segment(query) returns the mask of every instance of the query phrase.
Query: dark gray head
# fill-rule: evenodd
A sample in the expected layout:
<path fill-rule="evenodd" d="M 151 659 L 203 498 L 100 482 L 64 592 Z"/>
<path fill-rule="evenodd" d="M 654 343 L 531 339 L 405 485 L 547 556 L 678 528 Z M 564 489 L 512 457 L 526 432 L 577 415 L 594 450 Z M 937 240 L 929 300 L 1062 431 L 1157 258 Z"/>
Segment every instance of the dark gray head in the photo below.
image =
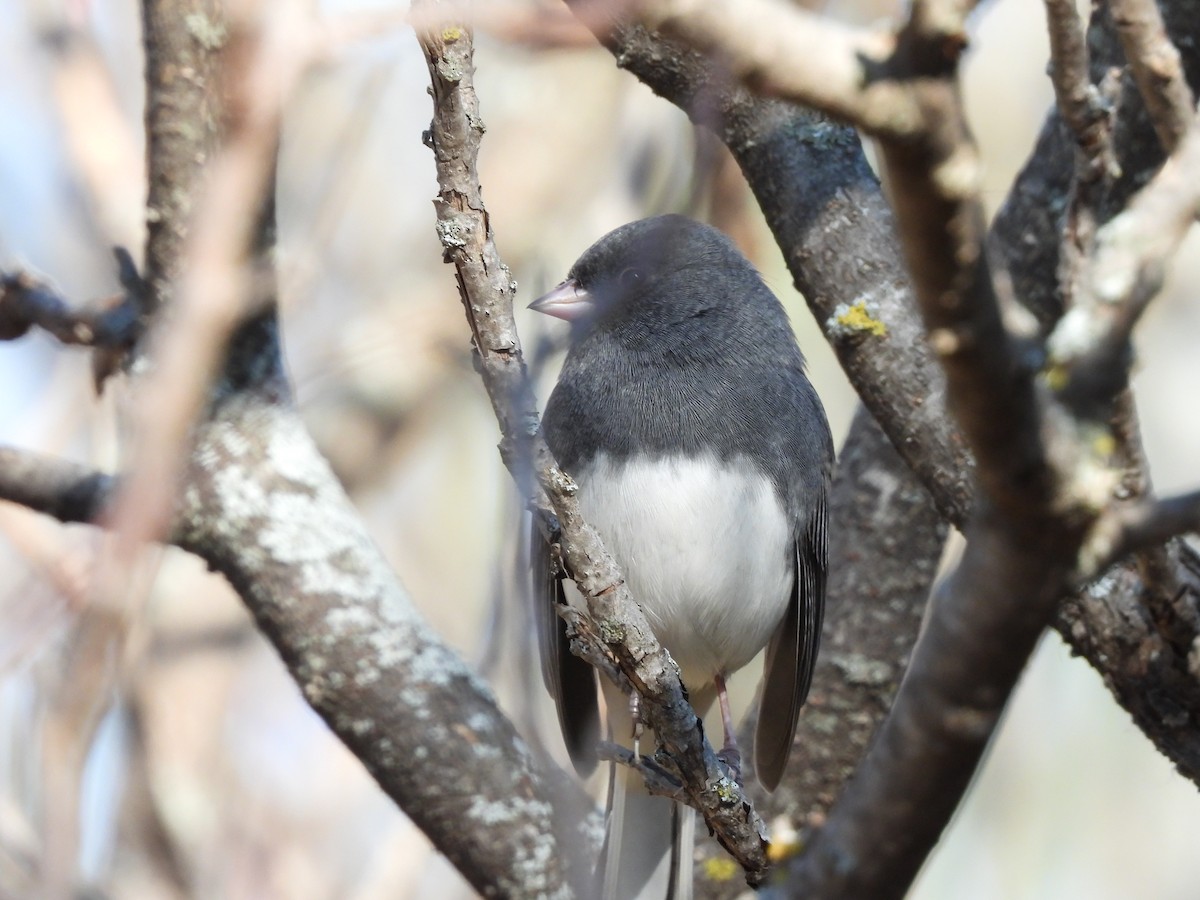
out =
<path fill-rule="evenodd" d="M 679 215 L 665 215 L 632 222 L 605 235 L 581 255 L 562 284 L 530 305 L 532 309 L 573 322 L 573 339 L 578 342 L 597 329 L 631 347 L 650 347 L 657 351 L 691 345 L 697 338 L 715 337 L 741 344 L 743 338 L 761 341 L 767 336 L 794 345 L 782 310 L 753 267 L 726 236 L 715 228 Z M 764 322 L 773 335 L 763 335 Z"/>

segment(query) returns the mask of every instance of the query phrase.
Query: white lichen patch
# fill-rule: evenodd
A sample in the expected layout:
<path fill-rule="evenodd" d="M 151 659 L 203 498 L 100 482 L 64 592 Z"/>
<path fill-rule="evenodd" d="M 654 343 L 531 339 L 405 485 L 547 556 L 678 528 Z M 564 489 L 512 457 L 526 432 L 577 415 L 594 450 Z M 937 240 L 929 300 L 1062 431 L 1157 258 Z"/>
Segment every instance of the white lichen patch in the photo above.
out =
<path fill-rule="evenodd" d="M 381 677 L 381 670 L 375 665 L 373 661 L 365 659 L 358 659 L 356 665 L 356 670 L 354 674 L 354 683 L 356 687 L 363 688 L 368 687 L 380 681 Z"/>

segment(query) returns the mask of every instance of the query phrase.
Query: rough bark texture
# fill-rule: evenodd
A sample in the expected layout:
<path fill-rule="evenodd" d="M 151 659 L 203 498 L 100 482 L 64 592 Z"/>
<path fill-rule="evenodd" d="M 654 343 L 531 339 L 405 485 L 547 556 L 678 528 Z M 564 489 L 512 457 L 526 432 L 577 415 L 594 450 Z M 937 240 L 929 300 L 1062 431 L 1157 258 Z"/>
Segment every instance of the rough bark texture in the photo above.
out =
<path fill-rule="evenodd" d="M 147 278 L 146 315 L 153 313 L 166 298 L 172 280 L 179 275 L 187 226 L 195 199 L 196 182 L 204 169 L 220 129 L 220 100 L 215 89 L 219 52 L 228 38 L 228 26 L 220 0 L 144 0 L 142 4 L 147 94 L 145 118 L 148 167 L 147 232 L 143 269 Z"/>
<path fill-rule="evenodd" d="M 230 396 L 200 430 L 179 518 L 186 524 L 178 539 L 230 580 L 286 663 L 306 699 L 359 758 L 386 791 L 483 895 L 510 897 L 566 896 L 566 854 L 556 846 L 554 813 L 527 747 L 499 710 L 489 689 L 424 622 L 365 530 L 363 523 L 291 408 L 279 404 L 260 383 L 258 390 Z M 247 326 L 264 343 L 258 351 L 269 353 L 275 327 L 266 320 Z"/>

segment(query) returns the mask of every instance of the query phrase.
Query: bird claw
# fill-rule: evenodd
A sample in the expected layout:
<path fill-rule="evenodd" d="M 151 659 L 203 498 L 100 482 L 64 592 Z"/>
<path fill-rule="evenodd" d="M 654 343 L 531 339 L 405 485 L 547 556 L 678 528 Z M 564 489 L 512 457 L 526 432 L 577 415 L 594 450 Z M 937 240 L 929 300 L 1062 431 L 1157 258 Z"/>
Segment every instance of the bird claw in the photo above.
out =
<path fill-rule="evenodd" d="M 741 754 L 736 746 L 726 746 L 716 753 L 717 757 L 727 770 L 729 776 L 740 788 L 744 788 L 742 773 Z"/>

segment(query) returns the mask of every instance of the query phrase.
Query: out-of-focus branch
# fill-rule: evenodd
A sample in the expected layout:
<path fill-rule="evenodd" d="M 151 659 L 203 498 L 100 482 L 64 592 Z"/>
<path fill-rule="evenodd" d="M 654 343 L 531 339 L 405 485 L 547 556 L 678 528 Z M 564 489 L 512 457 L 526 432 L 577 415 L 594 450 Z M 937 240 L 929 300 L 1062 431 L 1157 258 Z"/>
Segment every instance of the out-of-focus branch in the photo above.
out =
<path fill-rule="evenodd" d="M 580 513 L 573 483 L 555 464 L 537 425 L 537 412 L 512 314 L 513 283 L 497 252 L 476 174 L 476 158 L 483 129 L 473 86 L 472 34 L 463 26 L 450 25 L 418 34 L 428 62 L 433 87 L 434 115 L 428 141 L 434 152 L 438 172 L 437 227 L 447 261 L 453 262 L 482 374 L 502 431 L 501 455 L 527 494 L 530 489 L 525 469 L 530 464 L 557 517 L 564 563 L 588 601 L 588 614 L 569 619 L 575 638 L 592 649 L 589 655 L 611 672 L 615 666 L 641 698 L 644 719 L 655 733 L 684 797 L 703 814 L 711 829 L 743 867 L 751 884 L 760 883 L 767 869 L 763 824 L 704 738 L 701 724 L 686 700 L 675 664 L 659 645 L 611 556 Z"/>
<path fill-rule="evenodd" d="M 1086 410 L 1097 401 L 1108 401 L 1127 385 L 1129 342 L 1134 326 L 1161 286 L 1169 263 L 1200 210 L 1200 118 L 1194 120 L 1181 144 L 1153 180 L 1133 198 L 1127 209 L 1107 223 L 1098 233 L 1095 252 L 1075 293 L 1075 304 L 1066 314 L 1048 340 L 1051 363 L 1063 383 L 1064 396 Z"/>
<path fill-rule="evenodd" d="M 137 386 L 141 396 L 135 408 L 129 477 L 112 507 L 122 554 L 130 547 L 165 534 L 188 449 L 189 431 L 204 407 L 231 331 L 246 315 L 273 298 L 273 283 L 262 289 L 255 279 L 255 255 L 264 221 L 261 205 L 273 176 L 281 104 L 305 57 L 297 48 L 296 24 L 279 20 L 290 4 L 277 7 L 273 21 L 252 1 L 232 5 L 229 17 L 213 12 L 207 0 L 189 0 L 188 28 L 179 29 L 180 4 L 146 3 L 150 207 L 155 226 L 148 235 L 145 278 L 149 309 L 160 306 L 170 283 L 171 315 L 158 317 L 145 349 L 156 372 Z M 196 79 L 179 78 L 174 68 L 194 61 L 198 67 Z M 214 144 L 213 127 L 220 127 L 220 141 Z M 213 101 L 223 91 L 224 103 Z"/>
<path fill-rule="evenodd" d="M 1060 110 L 1064 120 L 1074 134 L 1087 165 L 1084 177 L 1090 180 L 1104 173 L 1115 174 L 1116 162 L 1113 153 L 1107 112 L 1099 92 L 1089 79 L 1089 56 L 1085 38 L 1084 25 L 1073 3 L 1068 0 L 1045 0 L 1051 49 L 1051 77 Z"/>
<path fill-rule="evenodd" d="M 820 109 L 832 116 L 855 123 L 872 134 L 912 135 L 922 117 L 913 97 L 886 78 L 871 78 L 868 72 L 883 76 L 886 62 L 896 50 L 896 37 L 891 31 L 850 29 L 803 9 L 772 0 L 720 0 L 699 4 L 684 0 L 655 0 L 634 4 L 639 21 L 651 31 L 675 37 L 699 51 L 715 53 L 735 78 L 762 95 L 784 97 Z"/>
<path fill-rule="evenodd" d="M 1111 0 L 1109 7 L 1128 62 L 1162 146 L 1167 153 L 1174 152 L 1196 114 L 1195 97 L 1185 78 L 1179 52 L 1167 34 L 1156 0 Z"/>
<path fill-rule="evenodd" d="M 63 343 L 119 350 L 130 348 L 140 332 L 137 304 L 127 295 L 118 295 L 100 300 L 76 310 L 49 285 L 24 272 L 0 276 L 0 340 L 11 340 L 24 336 L 32 326 L 41 328 Z"/>
<path fill-rule="evenodd" d="M 1114 510 L 1098 522 L 1088 548 L 1090 556 L 1085 558 L 1090 564 L 1088 568 L 1090 573 L 1103 572 L 1116 560 L 1138 551 L 1158 547 L 1175 537 L 1190 532 L 1200 532 L 1200 491 L 1165 498 L 1147 499 L 1132 505 Z"/>
<path fill-rule="evenodd" d="M 16 503 L 49 515 L 63 522 L 91 523 L 96 521 L 113 492 L 115 480 L 112 476 L 58 458 L 7 447 L 0 447 L 0 500 Z"/>

